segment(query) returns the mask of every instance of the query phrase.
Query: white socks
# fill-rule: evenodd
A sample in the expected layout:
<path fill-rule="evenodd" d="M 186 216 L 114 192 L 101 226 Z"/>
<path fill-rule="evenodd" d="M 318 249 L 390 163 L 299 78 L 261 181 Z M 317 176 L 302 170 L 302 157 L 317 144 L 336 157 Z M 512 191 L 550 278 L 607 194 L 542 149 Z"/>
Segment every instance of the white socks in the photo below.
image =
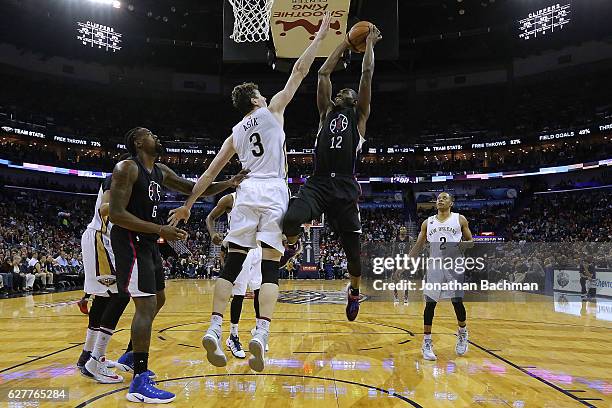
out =
<path fill-rule="evenodd" d="M 98 331 L 96 330 L 92 330 L 88 328 L 86 333 L 86 337 L 84 347 L 83 345 L 83 350 L 91 352 L 96 342 L 97 334 L 98 336 Z"/>
<path fill-rule="evenodd" d="M 113 333 L 113 330 L 105 328 L 100 328 L 96 341 L 94 348 L 92 351 L 92 355 L 97 361 L 101 357 L 105 356 L 108 344 L 109 343 Z"/>
<path fill-rule="evenodd" d="M 234 336 L 238 336 L 238 324 L 233 324 L 233 322 L 230 326 L 230 335 Z"/>
<path fill-rule="evenodd" d="M 215 314 L 213 315 L 211 315 L 211 326 L 216 326 L 220 327 L 221 326 L 223 321 L 223 317 L 219 315 Z"/>
<path fill-rule="evenodd" d="M 270 328 L 270 321 L 263 319 L 257 319 L 257 323 L 256 326 L 258 329 L 262 329 L 266 331 L 267 332 L 269 332 Z"/>

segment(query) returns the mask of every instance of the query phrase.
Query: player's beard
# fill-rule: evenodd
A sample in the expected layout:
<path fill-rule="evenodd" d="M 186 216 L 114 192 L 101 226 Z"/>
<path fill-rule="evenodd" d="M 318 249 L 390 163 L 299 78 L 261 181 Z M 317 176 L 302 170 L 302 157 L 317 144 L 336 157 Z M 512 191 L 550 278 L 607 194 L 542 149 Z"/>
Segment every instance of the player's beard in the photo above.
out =
<path fill-rule="evenodd" d="M 155 144 L 155 153 L 160 156 L 164 154 L 165 152 L 165 147 L 159 142 Z"/>

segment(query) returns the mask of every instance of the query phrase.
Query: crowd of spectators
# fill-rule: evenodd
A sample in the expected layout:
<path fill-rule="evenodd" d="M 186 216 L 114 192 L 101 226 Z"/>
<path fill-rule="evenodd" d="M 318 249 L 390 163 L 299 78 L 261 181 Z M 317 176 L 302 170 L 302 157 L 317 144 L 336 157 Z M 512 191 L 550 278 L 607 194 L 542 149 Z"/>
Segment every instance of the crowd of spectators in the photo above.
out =
<path fill-rule="evenodd" d="M 188 227 L 189 232 L 189 236 L 185 244 L 191 253 L 178 256 L 168 247 L 162 251 L 164 272 L 167 277 L 178 278 L 202 278 L 211 279 L 219 274 L 221 267 L 219 256 L 211 256 L 214 251 L 211 251 L 212 245 L 209 234 L 206 227 L 205 220 L 208 212 L 201 208 L 193 208 Z M 168 214 L 167 209 L 160 210 L 160 216 L 162 220 L 166 220 Z"/>
<path fill-rule="evenodd" d="M 553 268 L 576 268 L 582 271 L 585 267 L 592 271 L 601 268 L 607 269 L 612 268 L 612 248 L 609 242 L 588 242 L 584 241 L 562 242 L 520 242 L 512 241 L 506 243 L 480 248 L 478 255 L 482 256 L 486 253 L 484 265 L 484 269 L 470 274 L 473 281 L 484 279 L 495 282 L 506 281 L 516 283 L 537 283 L 540 288 L 544 288 L 544 282 L 547 271 L 551 273 Z"/>
<path fill-rule="evenodd" d="M 83 283 L 83 266 L 79 248 L 81 235 L 91 218 L 95 195 L 55 194 L 0 187 L 0 293 L 27 292 L 33 290 L 51 290 L 79 285 Z M 610 190 L 582 190 L 550 194 L 537 194 L 522 207 L 503 205 L 459 210 L 469 221 L 472 232 L 477 235 L 485 231 L 492 231 L 502 235 L 524 253 L 521 245 L 546 242 L 571 243 L 571 251 L 567 249 L 531 251 L 528 255 L 508 253 L 492 263 L 491 276 L 519 280 L 530 278 L 525 274 L 536 274 L 540 279 L 541 269 L 552 263 L 573 263 L 585 253 L 593 259 L 593 250 L 586 247 L 587 243 L 609 243 L 612 239 L 612 209 Z M 213 279 L 220 273 L 221 262 L 211 243 L 205 224 L 206 209 L 195 208 L 189 226 L 190 237 L 186 243 L 191 255 L 177 257 L 174 253 L 162 247 L 164 273 L 170 278 L 190 278 Z M 423 219 L 434 213 L 435 209 L 417 211 L 417 223 L 412 226 L 404 219 L 404 212 L 400 209 L 365 209 L 361 211 L 364 247 L 367 254 L 375 249 L 381 251 L 397 236 L 400 226 L 407 225 L 413 240 Z M 337 236 L 326 226 L 319 231 L 319 276 L 340 279 L 347 277 L 347 262 Z M 294 277 L 301 261 L 298 257 L 283 273 L 283 277 Z M 610 261 L 610 250 L 603 251 L 597 261 L 603 265 Z"/>
<path fill-rule="evenodd" d="M 7 294 L 28 292 L 34 290 L 53 290 L 60 288 L 82 285 L 84 277 L 82 257 L 80 249 L 81 235 L 92 218 L 96 195 L 72 195 L 39 192 L 12 188 L 0 188 L 0 293 Z M 219 274 L 220 264 L 218 259 L 209 257 L 210 240 L 204 224 L 205 215 L 202 210 L 195 208 L 190 226 L 190 236 L 186 243 L 191 252 L 189 256 L 177 258 L 173 253 L 165 252 L 163 267 L 167 276 L 176 277 L 202 277 L 211 278 Z M 159 212 L 163 219 L 168 214 Z"/>
<path fill-rule="evenodd" d="M 2 292 L 6 293 L 48 289 L 67 286 L 72 287 L 83 283 L 83 269 L 80 249 L 80 236 L 86 225 L 86 215 L 91 213 L 91 199 L 53 196 L 6 189 L 0 189 L 0 271 L 2 278 Z"/>
<path fill-rule="evenodd" d="M 384 244 L 394 240 L 401 226 L 406 224 L 403 218 L 402 210 L 398 209 L 361 209 L 360 214 L 362 225 L 362 233 L 361 238 L 363 242 L 370 242 Z M 347 277 L 347 259 L 337 236 L 333 232 L 327 224 L 322 230 L 319 251 L 320 255 L 319 262 L 319 272 L 320 276 L 339 278 Z"/>
<path fill-rule="evenodd" d="M 513 208 L 513 204 L 500 204 L 498 205 L 486 205 L 480 208 L 472 208 L 454 209 L 452 210 L 460 213 L 465 216 L 468 221 L 470 229 L 473 235 L 480 235 L 484 232 L 488 232 L 501 233 L 500 228 L 506 225 L 509 220 L 510 214 Z M 417 215 L 419 220 L 418 227 L 420 228 L 421 223 L 428 217 L 434 214 L 436 210 L 418 210 Z"/>
<path fill-rule="evenodd" d="M 507 231 L 508 238 L 514 241 L 531 242 L 535 241 L 558 242 L 579 242 L 583 241 L 594 242 L 612 242 L 612 190 L 607 190 L 587 190 L 550 194 L 541 194 L 535 195 L 533 201 L 525 207 Z"/>
<path fill-rule="evenodd" d="M 489 244 L 481 248 L 481 255 L 486 253 L 485 269 L 472 277 L 476 281 L 483 279 L 496 282 L 504 280 L 516 283 L 536 283 L 543 288 L 546 271 L 552 272 L 552 268 L 587 268 L 594 271 L 598 268 L 612 268 L 612 205 L 610 201 L 612 190 L 583 190 L 534 195 L 532 200 L 523 207 L 516 208 L 511 224 L 504 219 L 490 220 L 497 224 L 497 230 L 503 230 L 506 240 L 504 244 Z M 480 219 L 503 213 L 497 209 L 493 209 L 493 214 L 483 211 L 482 216 L 461 211 L 473 224 Z"/>

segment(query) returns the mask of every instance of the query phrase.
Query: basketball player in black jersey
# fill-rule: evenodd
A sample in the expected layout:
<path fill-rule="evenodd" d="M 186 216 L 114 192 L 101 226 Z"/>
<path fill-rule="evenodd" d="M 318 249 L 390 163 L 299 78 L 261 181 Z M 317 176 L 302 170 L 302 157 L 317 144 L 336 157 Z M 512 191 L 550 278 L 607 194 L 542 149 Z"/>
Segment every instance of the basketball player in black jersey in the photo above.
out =
<path fill-rule="evenodd" d="M 165 165 L 155 162 L 164 149 L 159 140 L 150 130 L 140 127 L 130 130 L 126 135 L 126 147 L 132 157 L 117 164 L 113 170 L 109 213 L 110 221 L 114 224 L 111 234 L 111 242 L 115 256 L 115 266 L 119 294 L 133 299 L 136 308 L 131 328 L 131 341 L 133 349 L 134 368 L 134 376 L 126 398 L 133 402 L 156 403 L 169 403 L 175 398 L 174 394 L 156 388 L 150 377 L 152 373 L 148 369 L 148 353 L 153 319 L 165 301 L 164 289 L 165 285 L 157 239 L 161 237 L 168 241 L 183 240 L 187 239 L 187 232 L 174 226 L 160 225 L 161 221 L 158 216 L 158 207 L 163 197 L 162 186 L 189 196 L 195 183 L 180 177 Z M 237 186 L 245 176 L 246 172 L 242 172 L 230 181 L 212 184 L 204 194 L 213 195 L 221 192 L 228 188 Z"/>
<path fill-rule="evenodd" d="M 397 256 L 404 257 L 402 256 L 407 255 L 410 249 L 410 240 L 405 226 L 400 226 L 399 232 L 391 249 L 391 257 L 394 258 Z M 398 269 L 393 273 L 392 278 L 393 282 L 397 283 L 408 277 L 408 271 L 402 269 Z M 399 297 L 397 289 L 394 287 L 394 305 L 399 305 Z M 407 287 L 404 291 L 404 305 L 408 305 L 408 290 Z"/>
<path fill-rule="evenodd" d="M 358 200 L 361 190 L 354 176 L 357 157 L 362 145 L 370 112 L 371 84 L 374 67 L 374 46 L 382 38 L 377 27 L 372 25 L 366 41 L 366 49 L 362 65 L 362 72 L 358 93 L 351 89 L 341 89 L 332 101 L 332 85 L 330 76 L 349 44 L 345 42 L 339 45 L 327 59 L 318 72 L 317 104 L 320 116 L 319 128 L 315 145 L 314 172 L 291 203 L 283 221 L 283 232 L 287 237 L 288 244 L 293 245 L 297 242 L 301 225 L 319 217 L 322 213 L 326 213 L 333 229 L 339 234 L 341 243 L 346 254 L 351 282 L 347 288 L 347 298 L 346 314 L 349 321 L 355 320 L 359 310 L 359 289 L 361 273 L 360 256 L 360 239 L 361 227 L 358 204 Z"/>

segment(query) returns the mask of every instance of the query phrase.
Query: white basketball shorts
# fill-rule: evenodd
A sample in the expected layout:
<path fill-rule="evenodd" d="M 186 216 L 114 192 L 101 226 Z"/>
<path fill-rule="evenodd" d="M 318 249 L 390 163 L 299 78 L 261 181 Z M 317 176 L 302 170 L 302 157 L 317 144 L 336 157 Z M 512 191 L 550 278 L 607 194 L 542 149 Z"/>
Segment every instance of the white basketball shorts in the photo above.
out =
<path fill-rule="evenodd" d="M 83 234 L 81 242 L 82 254 L 85 275 L 84 286 L 84 292 L 88 294 L 99 296 L 108 297 L 110 292 L 117 293 L 117 288 L 115 272 L 115 262 L 112 248 L 109 237 L 101 232 L 93 229 L 87 228 Z"/>
<path fill-rule="evenodd" d="M 226 242 L 253 249 L 257 247 L 259 243 L 263 242 L 282 253 L 285 251 L 282 241 L 282 221 L 288 207 L 289 199 L 289 190 L 285 179 L 262 179 L 250 178 L 243 181 L 237 188 L 234 206 L 231 212 L 229 231 L 224 240 Z"/>

